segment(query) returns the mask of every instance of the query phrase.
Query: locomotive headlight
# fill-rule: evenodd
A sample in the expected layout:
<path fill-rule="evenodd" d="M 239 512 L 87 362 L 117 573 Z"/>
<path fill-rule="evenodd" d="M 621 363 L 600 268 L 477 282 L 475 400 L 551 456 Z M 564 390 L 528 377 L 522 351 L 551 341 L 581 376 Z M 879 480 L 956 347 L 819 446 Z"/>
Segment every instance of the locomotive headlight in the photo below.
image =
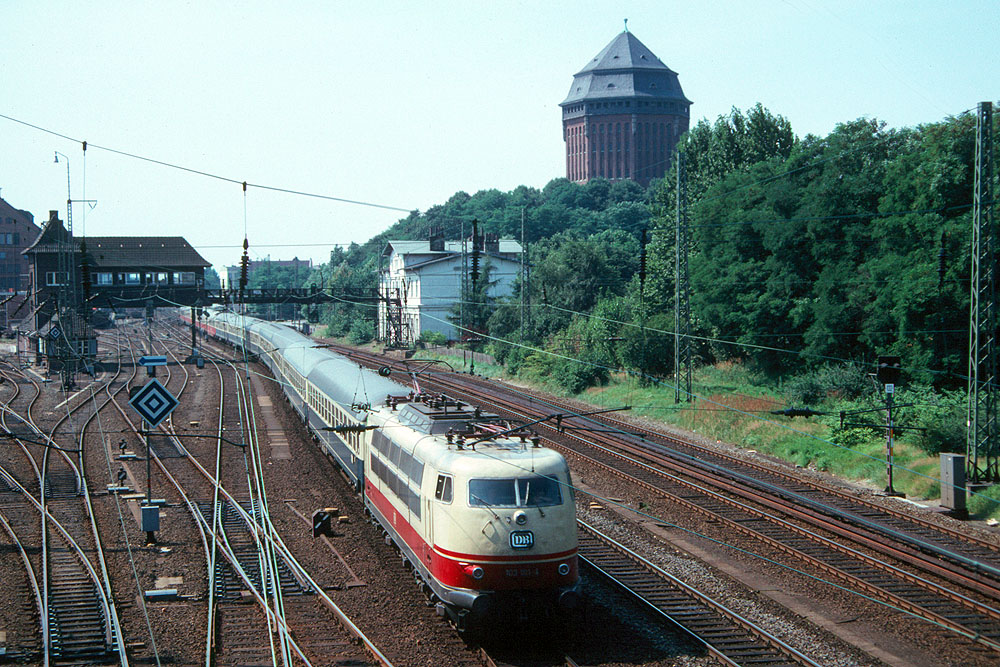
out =
<path fill-rule="evenodd" d="M 557 570 L 559 574 L 564 576 L 569 574 L 571 568 L 568 563 L 562 563 L 558 566 Z"/>
<path fill-rule="evenodd" d="M 472 566 L 466 568 L 467 573 L 471 575 L 475 580 L 481 580 L 485 574 L 483 568 L 479 566 Z"/>
<path fill-rule="evenodd" d="M 523 511 L 519 510 L 514 513 L 513 517 L 516 524 L 522 526 L 526 524 L 527 520 L 527 514 Z"/>

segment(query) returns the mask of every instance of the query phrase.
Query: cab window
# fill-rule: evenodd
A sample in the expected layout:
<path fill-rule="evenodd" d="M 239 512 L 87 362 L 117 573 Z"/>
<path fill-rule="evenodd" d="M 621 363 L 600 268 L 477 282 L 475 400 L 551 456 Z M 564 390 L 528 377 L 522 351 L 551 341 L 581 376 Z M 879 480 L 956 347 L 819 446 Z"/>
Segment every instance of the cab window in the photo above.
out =
<path fill-rule="evenodd" d="M 449 475 L 438 475 L 435 493 L 435 498 L 444 503 L 451 503 L 453 499 L 453 494 L 452 477 Z"/>
<path fill-rule="evenodd" d="M 560 486 L 555 477 L 537 475 L 530 477 L 499 479 L 474 479 L 469 481 L 469 506 L 504 507 L 556 506 L 562 503 Z"/>

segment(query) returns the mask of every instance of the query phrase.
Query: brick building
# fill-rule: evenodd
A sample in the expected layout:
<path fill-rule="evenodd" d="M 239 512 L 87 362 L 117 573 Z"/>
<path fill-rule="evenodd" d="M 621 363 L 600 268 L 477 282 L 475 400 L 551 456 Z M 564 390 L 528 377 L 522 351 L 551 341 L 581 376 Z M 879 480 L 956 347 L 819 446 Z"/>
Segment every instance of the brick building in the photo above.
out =
<path fill-rule="evenodd" d="M 679 137 L 688 130 L 691 101 L 684 96 L 677 74 L 671 70 L 630 32 L 626 31 L 617 36 L 575 76 L 568 95 L 562 103 L 563 132 L 566 149 L 567 179 L 581 184 L 593 178 L 630 179 L 647 186 L 651 179 L 662 177 L 670 167 L 670 160 Z"/>
<path fill-rule="evenodd" d="M 30 288 L 29 275 L 29 263 L 21 252 L 33 242 L 40 232 L 40 228 L 34 223 L 32 214 L 27 211 L 16 209 L 0 197 L 0 295 L 5 295 L 1 300 L 6 300 L 11 293 L 19 294 L 3 304 L 0 310 L 1 326 L 8 326 L 13 319 L 26 317 L 31 311 L 22 305 Z"/>

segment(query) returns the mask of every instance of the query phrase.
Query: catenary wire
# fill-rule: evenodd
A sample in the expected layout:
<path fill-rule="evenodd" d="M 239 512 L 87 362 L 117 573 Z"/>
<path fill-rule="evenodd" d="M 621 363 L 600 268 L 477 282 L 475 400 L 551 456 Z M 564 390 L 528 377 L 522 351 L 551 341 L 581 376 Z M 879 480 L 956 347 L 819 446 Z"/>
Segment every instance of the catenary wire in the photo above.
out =
<path fill-rule="evenodd" d="M 133 153 L 93 143 L 88 141 L 85 145 L 89 148 L 101 150 L 122 156 L 233 184 L 264 190 L 330 201 L 404 212 L 410 212 L 412 209 L 365 201 L 343 198 L 324 194 L 279 187 L 265 184 L 249 183 L 245 181 Z M 83 141 L 64 134 L 8 115 L 0 114 L 1 118 L 83 145 Z"/>

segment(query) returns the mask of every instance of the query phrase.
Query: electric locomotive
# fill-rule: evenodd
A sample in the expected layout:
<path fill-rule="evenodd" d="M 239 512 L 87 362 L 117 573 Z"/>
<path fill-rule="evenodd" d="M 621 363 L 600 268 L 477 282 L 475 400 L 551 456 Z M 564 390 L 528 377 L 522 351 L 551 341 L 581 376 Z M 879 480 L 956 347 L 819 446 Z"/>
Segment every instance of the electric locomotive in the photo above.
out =
<path fill-rule="evenodd" d="M 576 609 L 580 601 L 574 494 L 568 466 L 561 454 L 540 446 L 538 436 L 461 402 L 406 387 L 316 345 L 315 341 L 288 327 L 230 313 L 214 313 L 201 326 L 209 334 L 255 353 L 280 381 L 287 398 L 323 448 L 362 493 L 366 511 L 393 542 L 440 613 L 448 615 L 459 629 L 473 629 L 495 621 L 550 621 Z"/>

